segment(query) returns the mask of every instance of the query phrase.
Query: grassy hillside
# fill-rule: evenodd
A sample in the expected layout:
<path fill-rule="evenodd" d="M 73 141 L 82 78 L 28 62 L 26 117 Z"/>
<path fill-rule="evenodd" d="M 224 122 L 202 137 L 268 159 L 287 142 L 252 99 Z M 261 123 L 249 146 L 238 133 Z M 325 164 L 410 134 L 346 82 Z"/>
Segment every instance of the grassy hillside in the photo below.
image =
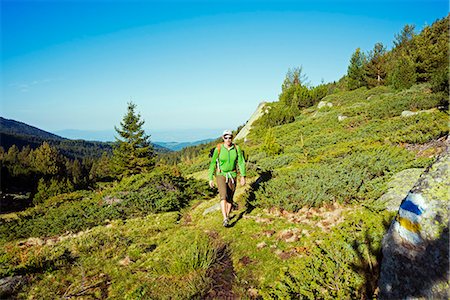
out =
<path fill-rule="evenodd" d="M 319 109 L 315 106 L 303 110 L 292 123 L 267 129 L 255 123 L 246 144 L 239 142 L 248 157 L 249 185 L 237 189 L 236 199 L 240 208 L 233 212 L 231 228 L 222 228 L 220 211 L 204 215 L 205 210 L 216 204 L 219 198 L 207 188 L 206 174 L 209 146 L 196 150 L 197 156 L 184 156 L 178 167 L 126 178 L 96 191 L 83 191 L 52 197 L 35 207 L 21 213 L 1 215 L 0 234 L 0 278 L 9 277 L 21 283 L 11 294 L 21 298 L 53 299 L 63 297 L 84 299 L 103 298 L 145 299 L 234 298 L 297 299 L 372 298 L 376 293 L 381 239 L 393 216 L 378 199 L 388 188 L 388 184 L 393 175 L 405 169 L 427 167 L 443 149 L 438 139 L 448 134 L 448 113 L 439 110 L 442 97 L 430 92 L 429 86 L 422 84 L 400 92 L 384 87 L 332 94 L 322 100 L 333 104 Z M 422 112 L 402 118 L 402 111 Z"/>

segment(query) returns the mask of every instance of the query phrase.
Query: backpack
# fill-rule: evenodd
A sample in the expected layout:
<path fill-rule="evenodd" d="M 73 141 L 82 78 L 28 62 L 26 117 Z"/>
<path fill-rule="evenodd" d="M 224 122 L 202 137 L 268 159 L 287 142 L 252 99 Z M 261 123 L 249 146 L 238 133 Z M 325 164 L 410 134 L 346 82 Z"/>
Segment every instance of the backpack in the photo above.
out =
<path fill-rule="evenodd" d="M 211 148 L 209 153 L 209 157 L 212 158 L 213 155 L 216 148 L 218 151 L 218 156 L 219 157 L 222 143 L 220 143 L 216 145 L 216 147 Z M 238 145 L 234 144 L 238 155 L 238 157 L 240 152 L 243 156 L 245 161 L 245 152 L 243 150 L 242 151 Z M 220 171 L 219 162 L 219 158 L 217 158 L 216 162 L 218 170 Z"/>
<path fill-rule="evenodd" d="M 209 158 L 213 158 L 212 157 L 216 148 L 218 151 L 218 155 L 220 155 L 221 145 L 223 144 L 219 143 L 221 144 L 217 144 L 217 146 L 210 149 L 209 156 Z M 240 151 L 245 158 L 245 156 L 244 151 L 240 149 L 240 147 L 239 146 L 235 144 L 236 150 L 237 148 L 238 154 Z"/>

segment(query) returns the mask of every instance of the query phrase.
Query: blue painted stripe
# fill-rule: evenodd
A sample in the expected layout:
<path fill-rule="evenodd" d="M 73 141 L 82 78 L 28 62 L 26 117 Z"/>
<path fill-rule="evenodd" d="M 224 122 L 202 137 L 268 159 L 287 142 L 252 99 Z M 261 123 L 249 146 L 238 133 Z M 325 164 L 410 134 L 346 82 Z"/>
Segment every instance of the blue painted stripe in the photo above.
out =
<path fill-rule="evenodd" d="M 409 211 L 416 214 L 417 215 L 421 215 L 423 211 L 420 207 L 411 201 L 407 199 L 401 204 L 400 208 L 404 209 L 405 210 Z"/>

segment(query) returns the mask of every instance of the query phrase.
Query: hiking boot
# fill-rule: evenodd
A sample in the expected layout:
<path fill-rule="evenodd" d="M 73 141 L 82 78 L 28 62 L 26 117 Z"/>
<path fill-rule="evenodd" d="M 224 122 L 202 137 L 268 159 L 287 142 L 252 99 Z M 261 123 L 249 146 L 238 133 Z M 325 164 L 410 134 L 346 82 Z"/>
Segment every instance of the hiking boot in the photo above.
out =
<path fill-rule="evenodd" d="M 224 218 L 223 225 L 224 227 L 228 227 L 229 223 L 229 221 L 227 217 L 225 220 Z"/>

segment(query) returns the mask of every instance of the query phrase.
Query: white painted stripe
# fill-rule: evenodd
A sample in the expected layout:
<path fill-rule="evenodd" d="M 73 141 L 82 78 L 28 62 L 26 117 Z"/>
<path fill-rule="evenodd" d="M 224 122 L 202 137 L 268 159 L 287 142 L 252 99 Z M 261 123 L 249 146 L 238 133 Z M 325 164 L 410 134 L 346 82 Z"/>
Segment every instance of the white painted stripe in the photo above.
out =
<path fill-rule="evenodd" d="M 404 209 L 400 208 L 398 212 L 400 216 L 401 217 L 407 219 L 412 222 L 415 223 L 420 223 L 421 216 L 416 215 L 416 214 Z"/>

